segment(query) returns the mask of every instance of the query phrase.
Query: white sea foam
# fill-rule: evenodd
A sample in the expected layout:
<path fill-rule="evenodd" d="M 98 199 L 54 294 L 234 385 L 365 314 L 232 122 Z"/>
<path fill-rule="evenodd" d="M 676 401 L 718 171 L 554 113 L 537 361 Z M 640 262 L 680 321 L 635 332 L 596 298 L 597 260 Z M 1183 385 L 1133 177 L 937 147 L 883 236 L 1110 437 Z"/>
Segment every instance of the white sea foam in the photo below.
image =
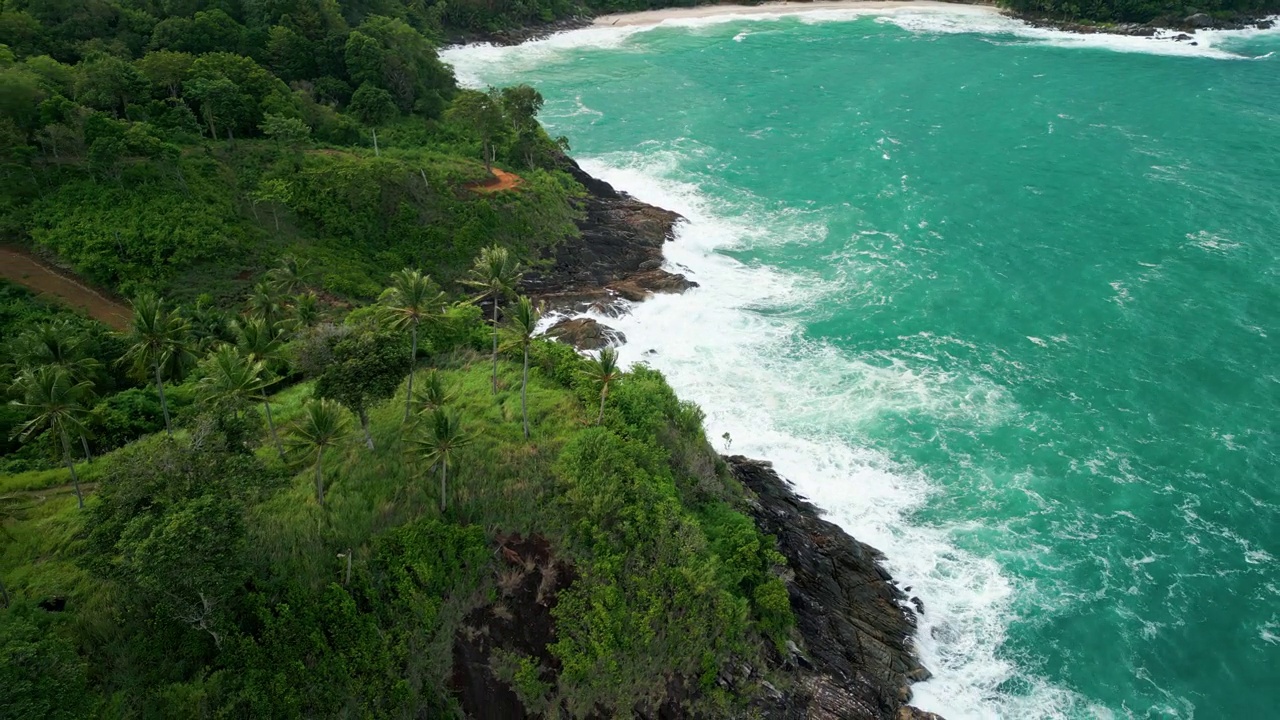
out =
<path fill-rule="evenodd" d="M 722 215 L 693 185 L 678 178 L 670 154 L 621 153 L 582 161 L 584 168 L 645 200 L 682 213 L 689 221 L 667 248 L 668 263 L 690 273 L 702 286 L 682 296 L 658 296 L 621 318 L 599 318 L 626 333 L 629 342 L 621 351 L 625 362 L 646 361 L 664 372 L 678 392 L 702 405 L 710 438 L 730 434 L 732 452 L 768 459 L 835 522 L 885 552 L 894 577 L 927 605 L 918 636 L 919 654 L 936 677 L 915 687 L 915 704 L 953 719 L 1002 717 L 1059 718 L 1090 711 L 1083 699 L 1029 674 L 999 653 L 1012 611 L 1013 588 L 995 561 L 959 550 L 950 539 L 953 529 L 916 523 L 911 516 L 935 490 L 926 476 L 856 442 L 858 424 L 885 411 L 915 410 L 937 415 L 964 413 L 977 423 L 994 422 L 1010 410 L 1008 397 L 980 378 L 962 378 L 928 370 L 927 364 L 900 359 L 887 363 L 847 355 L 826 345 L 804 341 L 790 310 L 819 303 L 834 290 L 810 278 L 737 262 L 717 250 L 765 242 L 760 233 L 775 233 L 774 242 L 786 242 L 788 232 L 798 230 L 793 219 L 747 209 L 743 215 Z M 1015 695 L 1001 691 L 1015 677 L 1023 689 Z"/>
<path fill-rule="evenodd" d="M 1203 30 L 1191 34 L 1192 40 L 1175 41 L 1176 31 L 1161 31 L 1155 38 L 1106 34 L 1083 34 L 1035 27 L 1022 21 L 993 12 L 988 7 L 957 5 L 945 7 L 851 7 L 838 9 L 768 8 L 740 13 L 729 12 L 703 17 L 674 17 L 648 24 L 608 26 L 600 25 L 563 32 L 515 46 L 498 46 L 487 44 L 448 47 L 441 51 L 441 58 L 454 66 L 459 83 L 471 88 L 502 81 L 502 76 L 544 66 L 572 62 L 581 49 L 629 49 L 632 36 L 660 28 L 684 28 L 692 30 L 728 23 L 773 22 L 792 16 L 807 24 L 849 22 L 871 17 L 917 34 L 976 34 L 996 38 L 1010 38 L 1015 42 L 1073 48 L 1230 60 L 1267 59 L 1274 53 L 1255 56 L 1231 52 L 1231 47 L 1261 36 L 1280 36 L 1280 23 L 1271 29 Z M 733 38 L 739 42 L 747 36 L 741 32 Z"/>

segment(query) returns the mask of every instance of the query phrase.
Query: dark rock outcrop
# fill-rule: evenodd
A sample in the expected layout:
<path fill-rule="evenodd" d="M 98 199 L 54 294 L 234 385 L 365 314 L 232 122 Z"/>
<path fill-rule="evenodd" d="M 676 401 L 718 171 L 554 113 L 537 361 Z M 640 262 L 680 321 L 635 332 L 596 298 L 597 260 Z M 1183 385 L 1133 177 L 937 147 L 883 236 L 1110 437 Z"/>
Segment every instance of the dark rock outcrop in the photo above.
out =
<path fill-rule="evenodd" d="M 676 213 L 641 202 L 583 171 L 571 158 L 563 157 L 561 167 L 588 190 L 582 208 L 585 217 L 579 222 L 580 235 L 557 245 L 546 266 L 526 275 L 523 285 L 526 292 L 545 301 L 554 309 L 575 312 L 591 309 L 617 315 L 619 299 L 638 303 L 654 293 L 684 291 L 697 285 L 683 276 L 663 270 L 663 244 L 674 238 L 675 226 L 682 218 Z"/>
<path fill-rule="evenodd" d="M 526 539 L 517 534 L 500 540 L 497 552 L 503 559 L 504 568 L 497 577 L 498 599 L 470 611 L 454 638 L 451 686 L 467 717 L 476 720 L 520 720 L 541 715 L 527 709 L 509 683 L 500 679 L 494 671 L 495 654 L 510 653 L 533 659 L 540 665 L 543 680 L 552 681 L 560 669 L 559 661 L 547 648 L 556 641 L 554 620 L 551 613 L 556 604 L 559 591 L 576 579 L 572 568 L 554 558 L 546 539 L 536 534 Z"/>
<path fill-rule="evenodd" d="M 598 350 L 605 347 L 619 345 L 625 342 L 625 335 L 590 318 L 574 318 L 560 321 L 547 330 L 546 335 L 572 346 L 581 351 Z"/>
<path fill-rule="evenodd" d="M 769 463 L 736 456 L 725 458 L 736 478 L 756 496 L 749 510 L 761 531 L 774 536 L 792 574 L 787 587 L 805 648 L 794 648 L 790 660 L 801 678 L 794 689 L 773 707 L 761 708 L 768 718 L 800 717 L 879 720 L 917 717 L 926 720 L 931 716 L 905 704 L 911 697 L 910 684 L 931 676 L 917 659 L 912 638 L 917 622 L 905 594 L 899 590 L 879 563 L 884 556 L 874 548 L 858 541 L 833 524 L 821 518 L 819 509 L 793 492 L 788 483 L 776 474 Z"/>

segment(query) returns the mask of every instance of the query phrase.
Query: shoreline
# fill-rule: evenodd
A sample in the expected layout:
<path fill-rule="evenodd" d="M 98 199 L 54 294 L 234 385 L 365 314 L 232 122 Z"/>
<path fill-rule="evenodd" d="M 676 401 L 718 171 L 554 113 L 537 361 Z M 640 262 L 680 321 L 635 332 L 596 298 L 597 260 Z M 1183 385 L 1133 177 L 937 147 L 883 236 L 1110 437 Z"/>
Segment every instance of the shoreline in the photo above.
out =
<path fill-rule="evenodd" d="M 755 5 L 715 4 L 661 9 L 596 16 L 592 23 L 592 27 L 639 27 L 663 24 L 668 21 L 693 20 L 720 17 L 769 16 L 780 17 L 827 11 L 849 11 L 879 14 L 917 10 L 944 10 L 951 12 L 978 14 L 1003 14 L 996 5 L 987 3 L 947 2 L 939 0 L 821 0 L 814 2 L 778 0 Z"/>

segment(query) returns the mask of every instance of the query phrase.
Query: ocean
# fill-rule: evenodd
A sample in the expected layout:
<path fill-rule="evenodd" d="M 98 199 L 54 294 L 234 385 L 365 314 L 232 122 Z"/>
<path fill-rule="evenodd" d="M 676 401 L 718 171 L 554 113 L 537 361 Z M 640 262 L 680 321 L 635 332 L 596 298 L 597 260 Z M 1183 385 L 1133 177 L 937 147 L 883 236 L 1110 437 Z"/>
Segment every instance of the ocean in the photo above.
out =
<path fill-rule="evenodd" d="M 553 135 L 566 135 L 583 167 L 635 196 L 685 215 L 667 264 L 701 284 L 687 294 L 660 296 L 607 323 L 626 333 L 625 361 L 650 363 L 707 413 L 708 434 L 719 449 L 770 460 L 834 521 L 887 554 L 889 571 L 926 605 L 917 643 L 934 679 L 915 686 L 915 704 L 949 718 L 1280 718 L 1280 53 L 1280 32 L 1200 32 L 1195 43 L 1041 31 L 985 11 L 959 6 L 952 10 L 719 17 L 644 27 L 589 28 L 512 48 L 465 47 L 443 53 L 471 86 L 530 83 L 547 98 L 541 119 Z"/>

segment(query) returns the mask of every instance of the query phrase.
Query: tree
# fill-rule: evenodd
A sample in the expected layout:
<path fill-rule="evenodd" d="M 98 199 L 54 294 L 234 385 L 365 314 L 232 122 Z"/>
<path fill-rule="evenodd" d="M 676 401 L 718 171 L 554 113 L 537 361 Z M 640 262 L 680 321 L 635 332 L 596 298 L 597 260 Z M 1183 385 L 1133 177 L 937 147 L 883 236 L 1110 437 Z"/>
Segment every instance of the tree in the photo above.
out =
<path fill-rule="evenodd" d="M 442 375 L 434 368 L 427 371 L 420 389 L 414 393 L 413 397 L 420 414 L 428 414 L 435 410 L 446 406 L 454 398 L 454 393 L 446 388 Z"/>
<path fill-rule="evenodd" d="M 163 383 L 164 377 L 178 377 L 195 360 L 189 348 L 190 338 L 190 325 L 178 312 L 168 311 L 159 297 L 150 293 L 144 293 L 133 301 L 134 312 L 127 338 L 131 345 L 121 361 L 132 364 L 134 372 L 144 378 L 149 372 L 153 374 L 165 421 L 166 433 L 172 438 L 172 429 Z"/>
<path fill-rule="evenodd" d="M 287 442 L 290 449 L 313 457 L 314 463 L 317 503 L 323 505 L 324 499 L 323 455 L 326 450 L 341 443 L 349 434 L 346 418 L 338 405 L 328 400 L 322 399 L 309 402 L 304 406 L 301 418 L 291 427 Z"/>
<path fill-rule="evenodd" d="M 274 424 L 269 401 L 265 390 L 271 383 L 271 379 L 263 361 L 245 356 L 234 346 L 224 345 L 213 352 L 201 363 L 202 377 L 197 387 L 201 400 L 212 407 L 230 411 L 237 414 L 252 402 L 262 401 L 269 429 L 280 458 L 284 460 L 284 452 Z"/>
<path fill-rule="evenodd" d="M 74 382 L 89 382 L 91 387 L 101 368 L 101 363 L 90 355 L 89 338 L 69 321 L 62 320 L 41 324 L 21 334 L 10 348 L 14 367 L 21 369 L 30 369 L 47 366 L 64 369 Z M 79 437 L 86 461 L 92 461 L 86 432 L 80 432 Z"/>
<path fill-rule="evenodd" d="M 113 112 L 122 117 L 130 101 L 144 96 L 147 84 L 145 78 L 127 61 L 108 55 L 100 55 L 79 65 L 79 76 L 76 83 L 76 91 L 77 99 L 84 104 L 94 108 Z"/>
<path fill-rule="evenodd" d="M 607 347 L 600 350 L 597 356 L 590 358 L 586 368 L 582 372 L 592 383 L 600 388 L 600 404 L 597 424 L 602 424 L 605 403 L 611 384 L 617 381 L 621 375 L 621 371 L 617 361 L 617 351 L 611 347 Z"/>
<path fill-rule="evenodd" d="M 307 287 L 311 281 L 312 275 L 309 268 L 310 262 L 304 258 L 299 258 L 293 255 L 284 255 L 276 267 L 267 272 L 266 277 L 269 284 L 275 291 L 281 294 L 297 294 Z"/>
<path fill-rule="evenodd" d="M 179 98 L 183 81 L 196 57 L 188 53 L 162 50 L 149 53 L 134 63 L 137 70 L 155 86 L 167 89 L 172 98 Z"/>
<path fill-rule="evenodd" d="M 440 499 L 442 513 L 447 509 L 447 480 L 448 470 L 457 451 L 471 443 L 472 438 L 462 430 L 458 416 L 442 408 L 435 408 L 429 415 L 422 435 L 414 441 L 417 455 L 432 468 L 439 465 L 440 469 L 441 486 Z"/>
<path fill-rule="evenodd" d="M 489 297 L 493 304 L 493 356 L 492 391 L 496 395 L 497 389 L 498 333 L 498 313 L 501 300 L 512 292 L 522 276 L 521 267 L 511 258 L 508 249 L 495 245 L 483 249 L 475 261 L 467 279 L 462 282 L 481 291 L 473 300 L 477 302 Z"/>
<path fill-rule="evenodd" d="M 272 372 L 280 372 L 285 364 L 284 344 L 286 340 L 286 334 L 283 329 L 260 318 L 250 317 L 231 322 L 231 327 L 235 337 L 235 343 L 242 353 L 264 363 L 267 369 Z"/>
<path fill-rule="evenodd" d="M 192 79 L 187 84 L 187 94 L 199 101 L 201 113 L 207 123 L 211 139 L 217 139 L 219 123 L 226 128 L 229 138 L 234 138 L 234 127 L 243 122 L 247 114 L 246 108 L 253 103 L 252 98 L 241 91 L 239 86 L 227 78 L 219 76 L 210 78 L 202 77 Z"/>
<path fill-rule="evenodd" d="M 301 145 L 310 137 L 311 127 L 301 120 L 274 113 L 267 113 L 259 127 L 265 136 L 281 143 L 293 146 Z"/>
<path fill-rule="evenodd" d="M 269 281 L 260 281 L 253 288 L 247 300 L 248 314 L 250 318 L 261 320 L 271 327 L 275 327 L 283 315 L 284 309 L 281 304 L 280 294 Z"/>
<path fill-rule="evenodd" d="M 47 430 L 60 442 L 64 461 L 71 475 L 79 507 L 83 508 L 83 499 L 70 449 L 70 435 L 85 433 L 84 420 L 87 414 L 84 403 L 90 395 L 92 384 L 86 381 L 76 381 L 65 369 L 54 366 L 43 366 L 25 371 L 15 380 L 14 387 L 20 396 L 13 404 L 25 412 L 30 418 L 18 428 L 16 436 L 25 443 Z"/>
<path fill-rule="evenodd" d="M 456 98 L 448 112 L 449 118 L 472 131 L 481 140 L 483 157 L 486 169 L 492 172 L 492 163 L 495 153 L 494 149 L 496 144 L 508 130 L 509 126 L 504 116 L 501 98 L 497 90 L 491 88 L 488 92 L 465 91 Z"/>
<path fill-rule="evenodd" d="M 528 439 L 530 434 L 527 407 L 527 392 L 529 361 L 529 350 L 539 322 L 542 316 L 542 309 L 526 296 L 520 296 L 509 314 L 509 328 L 523 352 L 523 364 L 521 394 L 521 406 L 524 438 Z"/>
<path fill-rule="evenodd" d="M 406 268 L 391 275 L 392 284 L 383 293 L 380 300 L 389 316 L 391 327 L 398 330 L 409 329 L 411 336 L 410 367 L 406 397 L 404 421 L 409 421 L 413 391 L 414 371 L 417 359 L 419 325 L 424 319 L 440 314 L 445 302 L 445 295 L 428 276 L 419 270 Z"/>
<path fill-rule="evenodd" d="M 315 391 L 318 397 L 334 400 L 348 408 L 359 418 L 367 446 L 373 450 L 374 445 L 369 426 L 368 410 L 372 405 L 391 398 L 408 371 L 410 363 L 407 350 L 400 338 L 393 335 L 365 330 L 336 340 L 333 349 L 332 361 L 324 370 L 316 382 Z"/>
<path fill-rule="evenodd" d="M 191 627 L 209 633 L 217 647 L 221 648 L 223 607 L 226 601 L 242 584 L 247 573 L 245 531 L 242 506 L 233 500 L 213 493 L 180 503 L 160 517 L 147 514 L 137 516 L 125 527 L 118 544 L 121 554 L 121 569 L 130 580 L 167 615 Z"/>
<path fill-rule="evenodd" d="M 271 204 L 276 231 L 280 231 L 278 210 L 281 205 L 286 205 L 293 199 L 292 186 L 287 180 L 278 179 L 264 179 L 259 185 L 258 189 L 249 195 L 253 203 L 266 202 Z"/>
<path fill-rule="evenodd" d="M 396 115 L 397 109 L 392 95 L 387 91 L 370 83 L 366 82 L 355 91 L 348 106 L 349 111 L 358 117 L 367 125 L 380 125 Z"/>
<path fill-rule="evenodd" d="M 314 292 L 309 291 L 294 296 L 291 308 L 292 319 L 295 324 L 295 333 L 298 329 L 311 327 L 319 321 L 320 315 L 319 298 Z"/>

